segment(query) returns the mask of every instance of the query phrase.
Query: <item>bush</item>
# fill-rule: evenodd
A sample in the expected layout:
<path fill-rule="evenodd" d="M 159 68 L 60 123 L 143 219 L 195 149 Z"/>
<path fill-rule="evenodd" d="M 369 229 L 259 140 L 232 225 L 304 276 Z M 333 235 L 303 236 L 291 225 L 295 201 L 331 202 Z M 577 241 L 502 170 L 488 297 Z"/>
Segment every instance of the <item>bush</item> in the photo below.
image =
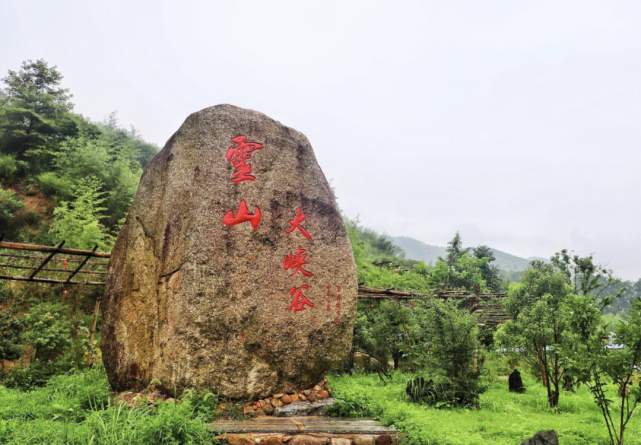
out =
<path fill-rule="evenodd" d="M 439 406 L 478 407 L 480 394 L 486 389 L 479 381 L 483 363 L 477 325 L 478 317 L 469 313 L 467 309 L 459 309 L 453 300 L 445 302 L 434 299 L 424 299 L 414 310 L 419 331 L 416 335 L 421 339 L 419 346 L 415 347 L 416 359 L 420 367 L 429 371 L 437 389 Z"/>
<path fill-rule="evenodd" d="M 37 181 L 38 185 L 43 192 L 49 196 L 56 197 L 61 200 L 68 200 L 72 198 L 73 192 L 73 185 L 69 179 L 60 177 L 53 172 L 46 172 L 37 176 Z"/>
<path fill-rule="evenodd" d="M 12 179 L 18 170 L 18 164 L 14 156 L 10 155 L 4 155 L 0 154 L 0 180 L 6 184 L 10 183 Z"/>

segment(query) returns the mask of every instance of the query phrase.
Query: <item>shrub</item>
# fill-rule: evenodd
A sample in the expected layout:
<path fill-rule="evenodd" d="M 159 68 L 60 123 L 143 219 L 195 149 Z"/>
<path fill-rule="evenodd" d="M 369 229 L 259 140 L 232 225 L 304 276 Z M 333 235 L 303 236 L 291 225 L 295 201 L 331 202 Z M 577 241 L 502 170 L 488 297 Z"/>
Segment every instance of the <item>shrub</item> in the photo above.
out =
<path fill-rule="evenodd" d="M 419 346 L 415 347 L 416 359 L 420 367 L 429 371 L 437 389 L 439 406 L 452 406 L 475 407 L 479 406 L 479 395 L 486 389 L 478 380 L 483 364 L 477 326 L 478 318 L 465 309 L 459 309 L 453 300 L 445 302 L 434 299 L 424 299 L 416 307 L 415 314 L 419 331 L 416 335 L 421 339 Z"/>
<path fill-rule="evenodd" d="M 14 176 L 18 170 L 18 164 L 14 156 L 8 155 L 4 155 L 0 154 L 0 180 L 5 183 L 9 183 Z"/>

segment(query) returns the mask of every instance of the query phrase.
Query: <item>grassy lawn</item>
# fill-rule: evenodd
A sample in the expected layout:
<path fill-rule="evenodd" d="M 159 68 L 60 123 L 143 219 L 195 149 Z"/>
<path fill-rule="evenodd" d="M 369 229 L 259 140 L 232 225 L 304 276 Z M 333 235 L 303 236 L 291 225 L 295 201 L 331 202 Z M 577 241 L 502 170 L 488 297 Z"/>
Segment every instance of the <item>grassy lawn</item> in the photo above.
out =
<path fill-rule="evenodd" d="M 0 386 L 0 444 L 66 445 L 109 444 L 212 444 L 212 433 L 205 429 L 207 422 L 211 417 L 208 412 L 202 412 L 189 399 L 179 404 L 161 403 L 156 409 L 142 408 L 129 409 L 126 405 L 114 406 L 110 404 L 110 390 L 104 369 L 100 367 L 88 372 L 54 377 L 44 387 L 25 392 Z"/>
<path fill-rule="evenodd" d="M 493 444 L 518 445 L 538 431 L 553 429 L 557 432 L 561 445 L 593 445 L 610 443 L 604 420 L 588 389 L 584 386 L 575 393 L 562 392 L 558 412 L 548 408 L 546 391 L 542 384 L 523 372 L 522 377 L 527 390 L 526 394 L 509 393 L 506 380 L 497 379 L 481 397 L 481 409 L 469 410 L 462 409 L 448 410 L 439 410 L 409 402 L 405 395 L 405 383 L 411 377 L 396 371 L 391 381 L 384 385 L 380 381 L 378 375 L 359 375 L 335 377 L 330 382 L 334 397 L 344 400 L 338 408 L 344 415 L 359 416 L 374 416 L 387 425 L 393 425 L 406 435 L 407 444 L 452 445 L 476 445 Z M 641 445 L 641 414 L 636 412 L 628 427 L 625 442 L 629 445 Z"/>
<path fill-rule="evenodd" d="M 386 424 L 395 426 L 406 435 L 404 444 L 502 444 L 517 445 L 540 429 L 556 429 L 562 444 L 609 444 L 604 422 L 586 387 L 574 393 L 563 392 L 558 412 L 548 409 L 544 387 L 523 372 L 527 394 L 508 393 L 506 381 L 494 378 L 494 383 L 481 397 L 482 408 L 474 410 L 439 410 L 408 402 L 404 394 L 405 382 L 411 377 L 396 371 L 391 381 L 384 386 L 376 375 L 359 374 L 331 378 L 335 398 L 344 400 L 336 405 L 342 415 L 378 417 Z M 43 387 L 26 392 L 0 387 L 0 444 L 212 444 L 212 434 L 204 428 L 213 416 L 213 410 L 199 404 L 197 398 L 186 399 L 180 404 L 161 403 L 156 409 L 142 408 L 127 409 L 126 405 L 114 406 L 109 403 L 110 391 L 103 368 L 98 368 L 88 372 L 54 377 Z M 637 413 L 630 424 L 626 438 L 626 445 L 641 445 L 641 416 Z"/>

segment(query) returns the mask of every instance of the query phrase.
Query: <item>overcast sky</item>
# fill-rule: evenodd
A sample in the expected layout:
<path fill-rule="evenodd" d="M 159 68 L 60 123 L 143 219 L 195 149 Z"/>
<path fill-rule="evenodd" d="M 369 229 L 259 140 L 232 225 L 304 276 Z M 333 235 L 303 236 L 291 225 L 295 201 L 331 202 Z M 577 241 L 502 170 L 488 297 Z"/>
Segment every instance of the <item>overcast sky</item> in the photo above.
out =
<path fill-rule="evenodd" d="M 626 280 L 641 278 L 641 1 L 628 1 L 347 1 L 100 1 L 0 1 L 0 73 L 19 68 L 22 60 L 42 58 L 59 68 L 74 96 L 75 111 L 99 121 L 116 109 L 122 125 L 134 125 L 146 139 L 162 146 L 191 112 L 222 103 L 258 110 L 304 133 L 310 139 L 322 169 L 335 187 L 342 210 L 367 226 L 390 235 L 414 237 L 426 243 L 444 246 L 459 229 L 465 245 L 485 244 L 516 255 L 546 257 L 563 248 L 591 254 Z"/>

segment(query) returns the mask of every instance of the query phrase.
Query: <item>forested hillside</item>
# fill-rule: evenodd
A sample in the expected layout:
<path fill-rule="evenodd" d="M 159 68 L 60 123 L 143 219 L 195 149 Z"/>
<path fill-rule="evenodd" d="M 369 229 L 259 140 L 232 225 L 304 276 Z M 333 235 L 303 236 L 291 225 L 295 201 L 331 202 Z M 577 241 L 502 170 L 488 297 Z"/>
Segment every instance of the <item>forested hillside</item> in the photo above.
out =
<path fill-rule="evenodd" d="M 423 261 L 427 264 L 436 262 L 438 258 L 445 255 L 446 247 L 429 245 L 410 237 L 391 237 L 391 240 L 405 252 L 407 258 Z M 495 265 L 505 271 L 525 271 L 531 261 L 536 259 L 545 260 L 544 258 L 535 257 L 523 258 L 492 248 L 490 248 L 495 258 Z"/>
<path fill-rule="evenodd" d="M 120 127 L 115 112 L 101 122 L 94 122 L 75 112 L 70 91 L 62 86 L 63 74 L 43 60 L 24 62 L 20 70 L 10 72 L 3 79 L 3 96 L 0 100 L 0 232 L 8 240 L 47 244 L 53 244 L 65 240 L 67 247 L 92 248 L 97 244 L 100 250 L 109 250 L 136 191 L 142 171 L 158 150 L 155 145 L 145 142 L 133 127 L 127 129 Z"/>

